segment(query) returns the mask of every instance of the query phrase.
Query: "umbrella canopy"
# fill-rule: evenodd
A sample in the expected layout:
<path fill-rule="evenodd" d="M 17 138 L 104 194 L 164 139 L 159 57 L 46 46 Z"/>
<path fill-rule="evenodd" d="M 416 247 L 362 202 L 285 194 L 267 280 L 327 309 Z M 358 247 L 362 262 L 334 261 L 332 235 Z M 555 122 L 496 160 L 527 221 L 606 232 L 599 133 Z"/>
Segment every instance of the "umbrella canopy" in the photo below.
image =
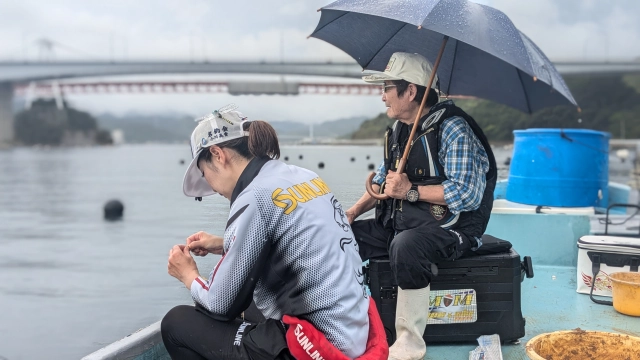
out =
<path fill-rule="evenodd" d="M 550 106 L 571 104 L 578 106 L 564 81 L 550 61 L 534 43 L 517 29 L 505 14 L 493 8 L 464 0 L 339 0 L 322 8 L 320 21 L 311 36 L 325 41 L 341 49 L 352 57 L 366 70 L 383 71 L 393 52 L 406 52 L 419 53 L 433 62 L 437 56 L 444 37 L 449 36 L 437 72 L 441 92 L 451 95 L 463 95 L 479 97 L 502 103 L 528 113 Z"/>

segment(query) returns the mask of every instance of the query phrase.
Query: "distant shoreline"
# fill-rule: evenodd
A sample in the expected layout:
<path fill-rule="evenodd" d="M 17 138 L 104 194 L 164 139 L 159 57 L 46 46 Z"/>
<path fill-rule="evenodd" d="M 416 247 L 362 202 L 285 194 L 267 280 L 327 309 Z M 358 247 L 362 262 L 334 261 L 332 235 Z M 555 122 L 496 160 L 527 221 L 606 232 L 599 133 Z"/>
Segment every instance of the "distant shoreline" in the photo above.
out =
<path fill-rule="evenodd" d="M 312 139 L 305 139 L 298 141 L 293 142 L 288 144 L 293 145 L 345 145 L 368 146 L 383 146 L 383 138 L 379 139 Z"/>

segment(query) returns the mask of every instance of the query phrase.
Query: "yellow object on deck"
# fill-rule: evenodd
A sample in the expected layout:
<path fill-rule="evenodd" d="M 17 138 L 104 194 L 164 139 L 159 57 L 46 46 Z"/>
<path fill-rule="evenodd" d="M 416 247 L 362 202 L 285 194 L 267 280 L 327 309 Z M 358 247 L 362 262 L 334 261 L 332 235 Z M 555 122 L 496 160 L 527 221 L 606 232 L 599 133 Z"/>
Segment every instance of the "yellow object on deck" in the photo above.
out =
<path fill-rule="evenodd" d="M 608 275 L 612 283 L 612 290 L 613 306 L 615 310 L 623 314 L 634 316 L 640 316 L 640 273 L 636 272 L 619 272 Z"/>
<path fill-rule="evenodd" d="M 640 359 L 640 338 L 622 334 L 594 331 L 586 331 L 579 329 L 568 331 L 559 331 L 541 334 L 528 341 L 526 345 L 526 353 L 531 360 L 599 359 L 614 360 L 636 360 Z"/>

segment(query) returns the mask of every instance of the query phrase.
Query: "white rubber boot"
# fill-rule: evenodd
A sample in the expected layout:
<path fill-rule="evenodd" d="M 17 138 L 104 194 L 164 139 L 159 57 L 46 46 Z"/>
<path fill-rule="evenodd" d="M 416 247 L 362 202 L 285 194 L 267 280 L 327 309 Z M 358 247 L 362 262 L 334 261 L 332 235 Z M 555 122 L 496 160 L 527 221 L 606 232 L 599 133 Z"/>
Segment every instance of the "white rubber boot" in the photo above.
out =
<path fill-rule="evenodd" d="M 423 336 L 427 321 L 429 312 L 429 301 L 430 285 L 425 288 L 412 290 L 405 290 L 398 288 L 395 329 L 396 327 L 396 340 L 389 350 L 389 360 L 420 360 L 424 358 L 426 354 L 426 347 Z"/>

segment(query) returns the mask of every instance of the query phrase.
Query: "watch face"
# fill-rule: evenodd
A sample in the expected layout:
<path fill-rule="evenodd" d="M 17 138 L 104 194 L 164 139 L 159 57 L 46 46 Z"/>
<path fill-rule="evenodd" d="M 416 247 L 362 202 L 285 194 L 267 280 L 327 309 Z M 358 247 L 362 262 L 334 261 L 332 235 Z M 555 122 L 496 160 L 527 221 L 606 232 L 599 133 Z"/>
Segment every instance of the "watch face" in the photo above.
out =
<path fill-rule="evenodd" d="M 419 195 L 418 191 L 413 189 L 408 191 L 406 197 L 409 202 L 414 202 L 418 201 Z"/>

